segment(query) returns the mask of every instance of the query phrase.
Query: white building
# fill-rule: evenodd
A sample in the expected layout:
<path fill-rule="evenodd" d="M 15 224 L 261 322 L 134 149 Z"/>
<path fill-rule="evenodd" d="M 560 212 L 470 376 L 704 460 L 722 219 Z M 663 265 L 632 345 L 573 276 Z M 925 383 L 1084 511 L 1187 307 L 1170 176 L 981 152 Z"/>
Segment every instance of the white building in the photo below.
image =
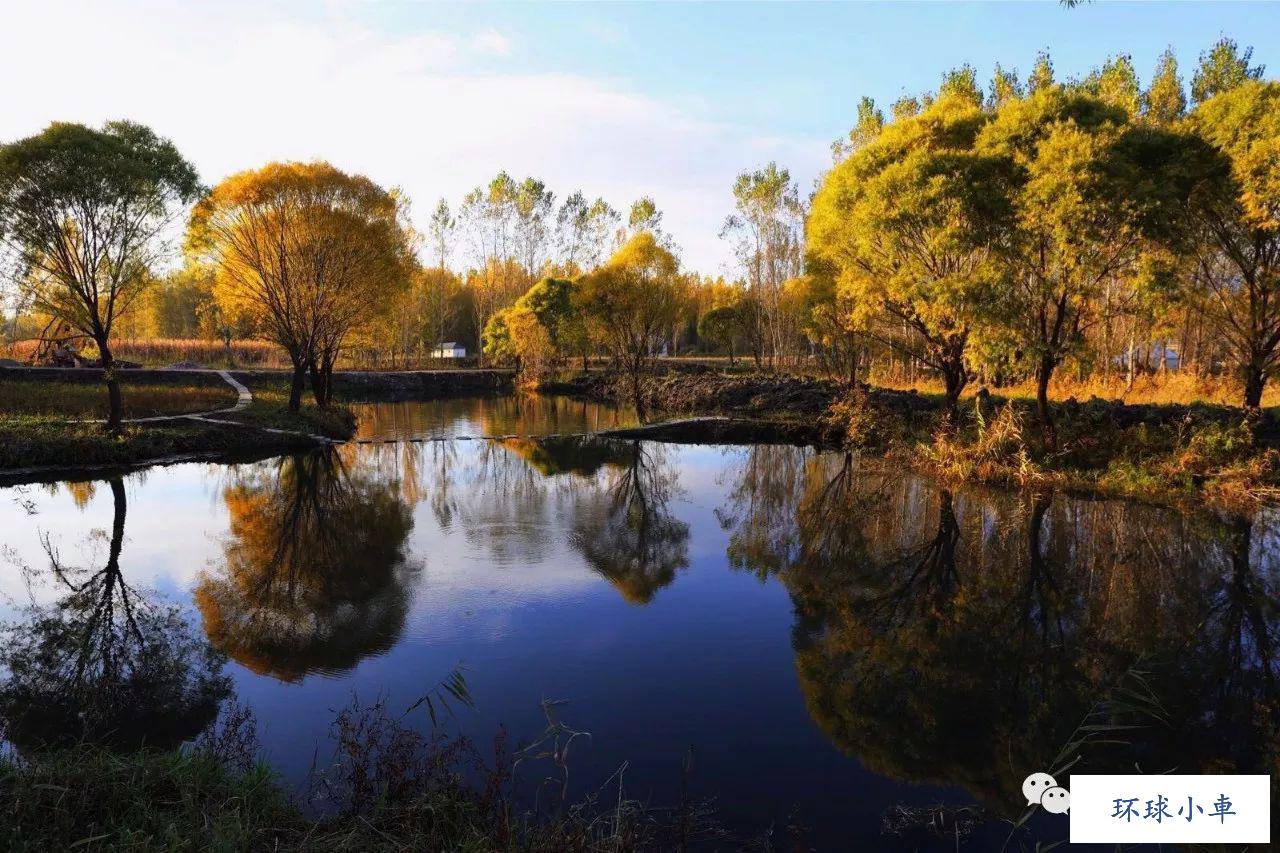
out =
<path fill-rule="evenodd" d="M 432 355 L 436 358 L 447 358 L 458 359 L 465 358 L 467 354 L 465 347 L 455 342 L 445 342 L 438 345 Z"/>

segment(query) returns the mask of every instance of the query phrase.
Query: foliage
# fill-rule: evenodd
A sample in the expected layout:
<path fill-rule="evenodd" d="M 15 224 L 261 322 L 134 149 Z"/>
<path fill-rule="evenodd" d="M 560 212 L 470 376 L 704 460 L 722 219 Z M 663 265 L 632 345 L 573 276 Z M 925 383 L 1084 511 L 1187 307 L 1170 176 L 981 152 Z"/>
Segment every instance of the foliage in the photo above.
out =
<path fill-rule="evenodd" d="M 1196 261 L 1197 302 L 1215 321 L 1215 327 L 1227 338 L 1245 385 L 1245 406 L 1259 406 L 1264 384 L 1275 371 L 1280 350 L 1280 314 L 1276 297 L 1280 292 L 1280 84 L 1249 81 L 1200 104 L 1192 117 L 1193 127 L 1229 163 L 1229 175 L 1224 167 L 1206 171 L 1193 201 L 1198 233 L 1193 245 Z"/>
<path fill-rule="evenodd" d="M 54 123 L 41 133 L 0 147 L 0 238 L 17 256 L 24 286 L 30 290 L 32 307 L 91 337 L 97 345 L 109 393 L 108 428 L 120 428 L 122 404 L 110 343 L 116 323 L 150 282 L 152 271 L 164 253 L 164 233 L 178 207 L 194 199 L 200 188 L 195 170 L 168 140 L 162 139 L 145 126 L 129 122 L 109 122 L 100 131 L 73 123 Z"/>
<path fill-rule="evenodd" d="M 678 316 L 681 300 L 677 282 L 678 262 L 673 253 L 662 245 L 652 233 L 644 231 L 631 238 L 601 268 L 582 279 L 575 303 L 584 313 L 588 323 L 630 380 L 634 397 L 639 401 L 639 375 Z"/>
<path fill-rule="evenodd" d="M 994 290 L 995 272 L 989 256 L 994 224 L 1004 218 L 1006 201 L 991 188 L 1001 177 L 999 161 L 974 152 L 975 139 L 989 118 L 980 108 L 971 73 L 953 82 L 957 93 L 945 95 L 920 114 L 891 123 L 870 143 L 830 172 L 815 199 L 808 234 L 810 253 L 834 269 L 841 295 L 850 307 L 849 326 L 905 351 L 942 373 L 946 381 L 949 404 L 953 407 L 967 381 L 967 346 L 975 324 Z"/>
<path fill-rule="evenodd" d="M 326 405 L 331 397 L 331 374 L 340 353 L 356 333 L 390 310 L 396 293 L 406 287 L 414 269 L 412 235 L 406 223 L 403 200 L 364 177 L 347 174 L 324 162 L 309 163 L 275 163 L 231 176 L 214 188 L 193 210 L 188 239 L 191 250 L 216 270 L 215 296 L 227 316 L 247 316 L 289 354 L 294 370 L 294 388 L 289 407 L 298 409 L 304 371 L 311 370 L 313 392 L 318 405 Z"/>

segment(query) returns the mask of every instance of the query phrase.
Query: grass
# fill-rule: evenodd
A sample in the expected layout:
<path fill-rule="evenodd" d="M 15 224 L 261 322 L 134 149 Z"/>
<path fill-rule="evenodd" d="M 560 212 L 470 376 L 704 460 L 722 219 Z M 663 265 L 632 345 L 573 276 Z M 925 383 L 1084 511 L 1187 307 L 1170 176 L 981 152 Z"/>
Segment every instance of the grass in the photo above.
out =
<path fill-rule="evenodd" d="M 175 456 L 285 452 L 311 445 L 305 438 L 246 428 L 254 426 L 344 440 L 355 434 L 355 419 L 351 411 L 339 405 L 323 409 L 305 405 L 297 414 L 287 410 L 287 385 L 266 382 L 254 391 L 255 399 L 247 409 L 233 413 L 219 413 L 213 417 L 247 425 L 237 426 L 181 419 L 143 424 L 128 424 L 117 434 L 108 433 L 100 423 L 75 422 L 79 419 L 99 419 L 105 416 L 105 387 L 97 378 L 70 371 L 65 378 L 0 376 L 0 470 L 53 465 L 66 466 L 122 465 Z M 126 419 L 226 409 L 236 403 L 237 393 L 217 375 L 195 375 L 161 381 L 139 377 L 122 382 Z"/>
<path fill-rule="evenodd" d="M 349 438 L 355 433 L 356 421 L 354 412 L 339 403 L 322 409 L 306 402 L 311 392 L 305 393 L 300 411 L 296 413 L 288 412 L 289 385 L 287 381 L 272 379 L 256 379 L 250 383 L 254 401 L 246 410 L 221 416 L 219 418 L 266 428 L 307 432 L 341 440 Z"/>
<path fill-rule="evenodd" d="M 861 388 L 851 391 L 832 382 L 780 374 L 724 374 L 714 371 L 683 372 L 661 371 L 645 378 L 644 391 L 651 417 L 720 413 L 761 423 L 760 428 L 734 431 L 735 439 L 769 441 L 771 435 L 822 444 L 852 444 L 893 464 L 922 469 L 945 480 L 990 482 L 1017 488 L 1062 488 L 1174 505 L 1205 502 L 1225 510 L 1247 511 L 1280 498 L 1280 420 L 1271 415 L 1255 421 L 1237 407 L 1203 402 L 1139 404 L 1094 397 L 1083 403 L 1071 398 L 1053 403 L 1060 446 L 1052 452 L 1044 446 L 1032 398 L 1016 395 L 999 399 L 993 395 L 979 416 L 976 395 L 962 398 L 959 421 L 954 429 L 942 429 L 942 395 L 931 391 Z M 550 386 L 601 399 L 625 399 L 603 372 Z M 679 440 L 698 441 L 699 437 L 683 434 Z"/>
<path fill-rule="evenodd" d="M 1058 372 L 1050 388 L 1050 399 L 1061 402 L 1073 399 L 1083 401 L 1096 397 L 1106 400 L 1120 400 L 1127 404 L 1176 405 L 1206 404 L 1239 407 L 1243 398 L 1242 385 L 1236 378 L 1221 376 L 1202 376 L 1174 371 L 1139 374 L 1130 388 L 1124 376 L 1117 373 L 1108 377 L 1094 376 L 1082 380 L 1071 376 L 1069 371 L 1063 370 Z M 943 393 L 942 382 L 931 378 L 910 379 L 896 372 L 874 371 L 869 381 L 877 387 L 939 395 Z M 1033 379 L 998 389 L 1000 395 L 1007 398 L 1033 400 L 1036 392 Z M 1280 383 L 1270 383 L 1265 390 L 1262 402 L 1265 408 L 1280 407 Z M 979 383 L 972 383 L 966 388 L 963 397 L 970 400 L 978 391 Z"/>
<path fill-rule="evenodd" d="M 105 418 L 107 413 L 107 389 L 102 381 L 51 381 L 43 378 L 11 377 L 0 373 L 0 415 L 46 415 L 70 418 Z M 125 378 L 121 382 L 126 418 L 134 418 L 207 411 L 230 407 L 236 402 L 237 393 L 217 376 L 201 376 L 179 383 L 138 382 Z"/>
<path fill-rule="evenodd" d="M 87 849 L 182 850 L 226 850 L 271 849 L 279 836 L 301 838 L 299 814 L 267 771 L 261 768 L 239 773 L 202 754 L 149 751 L 120 755 L 87 746 L 40 756 L 33 761 L 0 760 L 0 804 L 6 816 L 0 823 L 0 848 L 15 851 Z"/>
<path fill-rule="evenodd" d="M 502 735 L 487 758 L 465 737 L 450 735 L 434 719 L 424 732 L 411 723 L 419 704 L 395 713 L 383 699 L 365 706 L 355 699 L 333 719 L 334 755 L 313 772 L 300 802 L 257 759 L 257 738 L 251 713 L 237 707 L 186 749 L 115 753 L 88 743 L 64 749 L 0 757 L 0 849 L 19 851 L 83 849 L 87 850 L 470 851 L 602 851 L 687 848 L 692 843 L 723 837 L 705 805 L 684 799 L 672 809 L 653 810 L 623 795 L 620 773 L 608 780 L 618 786 L 548 810 L 520 808 L 513 792 L 516 776 L 545 782 L 567 780 L 567 737 L 578 736 L 548 713 L 547 731 L 526 748 L 509 753 Z"/>
<path fill-rule="evenodd" d="M 0 416 L 0 470 L 44 466 L 69 466 L 125 465 L 173 456 L 285 451 L 311 445 L 305 440 L 243 428 L 180 420 L 153 424 L 127 425 L 117 434 L 108 433 L 100 423 L 70 423 L 58 416 Z"/>
<path fill-rule="evenodd" d="M 1280 452 L 1259 439 L 1256 424 L 1242 416 L 1224 418 L 1222 410 L 1196 405 L 1174 410 L 1180 417 L 1169 417 L 1152 407 L 1147 416 L 1130 423 L 1121 423 L 1114 405 L 1098 400 L 1085 404 L 1057 406 L 1055 416 L 1060 439 L 1058 451 L 1051 452 L 1043 446 L 1033 409 L 1028 401 L 1013 399 L 982 416 L 975 405 L 963 407 L 958 429 L 938 429 L 930 435 L 906 433 L 879 445 L 890 458 L 924 469 L 946 480 L 992 482 L 1019 488 L 1062 488 L 1168 504 L 1203 502 L 1228 510 L 1248 511 L 1280 494 Z M 855 431 L 849 434 L 859 444 Z"/>

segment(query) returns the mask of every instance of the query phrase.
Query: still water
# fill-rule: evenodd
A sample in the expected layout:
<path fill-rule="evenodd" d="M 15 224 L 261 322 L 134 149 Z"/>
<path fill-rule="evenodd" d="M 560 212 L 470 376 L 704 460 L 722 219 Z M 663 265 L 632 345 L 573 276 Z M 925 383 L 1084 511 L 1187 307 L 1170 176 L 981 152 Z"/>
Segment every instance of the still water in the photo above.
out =
<path fill-rule="evenodd" d="M 920 476 L 874 469 L 852 455 L 785 446 L 704 447 L 575 437 L 537 440 L 526 436 L 585 432 L 633 421 L 626 413 L 567 400 L 491 398 L 363 407 L 360 438 L 520 435 L 518 439 L 351 444 L 332 451 L 236 465 L 180 464 L 107 480 L 0 489 L 0 604 L 6 617 L 0 691 L 12 746 L 75 735 L 83 721 L 39 703 L 49 685 L 29 675 L 42 650 L 61 649 L 58 672 L 74 668 L 77 653 L 120 671 L 118 740 L 176 744 L 197 736 L 231 700 L 253 709 L 266 757 L 285 779 L 299 784 L 328 745 L 333 714 L 356 698 L 407 707 L 461 664 L 476 704 L 448 723 L 482 741 L 504 728 L 513 742 L 532 739 L 545 728 L 541 700 L 561 700 L 559 719 L 589 733 L 570 759 L 576 793 L 616 788 L 620 770 L 626 795 L 663 807 L 681 795 L 714 799 L 716 819 L 733 834 L 725 847 L 798 828 L 817 849 L 991 849 L 1012 836 L 1010 850 L 1066 838 L 1066 817 L 1039 814 L 1018 830 L 1023 776 L 1077 758 L 1073 772 L 1275 772 L 1280 517 L 1266 511 L 1250 521 L 1063 496 L 1039 497 L 973 487 L 951 492 Z M 139 676 L 139 659 L 166 662 L 162 674 Z"/>

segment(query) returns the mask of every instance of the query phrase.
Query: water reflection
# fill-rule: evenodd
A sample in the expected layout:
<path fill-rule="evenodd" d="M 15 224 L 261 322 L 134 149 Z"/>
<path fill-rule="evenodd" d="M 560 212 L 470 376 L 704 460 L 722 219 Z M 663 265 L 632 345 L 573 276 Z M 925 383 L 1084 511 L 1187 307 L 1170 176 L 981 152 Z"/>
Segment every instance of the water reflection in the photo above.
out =
<path fill-rule="evenodd" d="M 136 749 L 144 744 L 167 749 L 197 736 L 212 723 L 223 700 L 230 695 L 230 680 L 223 674 L 224 658 L 188 626 L 177 608 L 163 603 L 156 594 L 130 585 L 121 566 L 128 499 L 122 479 L 109 480 L 113 508 L 111 532 L 96 531 L 89 536 L 92 566 L 70 566 L 52 539 L 44 538 L 45 566 L 22 566 L 31 585 L 53 584 L 58 594 L 52 606 L 33 605 L 0 632 L 0 665 L 7 675 L 0 687 L 0 711 L 4 739 L 23 750 L 91 742 L 117 749 Z M 94 490 L 82 487 L 72 492 L 81 507 Z"/>
<path fill-rule="evenodd" d="M 1046 767 L 1088 720 L 1140 726 L 1114 738 L 1128 744 L 1082 744 L 1075 772 L 1280 772 L 1277 762 L 1278 513 L 1251 522 L 1129 504 L 966 487 L 949 489 L 915 475 L 871 469 L 855 455 L 790 447 L 698 448 L 569 436 L 557 439 L 360 445 L 240 467 L 163 469 L 131 481 L 133 547 L 125 537 L 125 491 L 119 480 L 77 485 L 46 500 L 35 489 L 36 519 L 47 525 L 114 501 L 111 529 L 92 539 L 99 552 L 79 570 L 31 536 L 8 536 L 59 598 L 4 634 L 1 708 L 19 745 L 110 731 L 121 743 L 182 741 L 208 724 L 226 687 L 223 653 L 266 678 L 238 671 L 267 715 L 290 713 L 268 746 L 308 764 L 329 720 L 308 727 L 297 707 L 328 708 L 335 692 L 395 690 L 387 674 L 434 672 L 465 658 L 487 699 L 485 725 L 513 722 L 547 689 L 580 702 L 574 712 L 604 715 L 609 761 L 655 762 L 654 719 L 677 742 L 707 749 L 705 789 L 731 808 L 767 809 L 755 771 L 769 761 L 804 817 L 821 808 L 838 841 L 876 836 L 887 805 L 983 801 L 976 814 L 1020 815 L 1019 785 L 1028 768 Z M 189 560 L 194 543 L 161 535 L 178 517 L 212 532 L 207 568 L 190 586 L 207 640 L 128 583 L 121 550 L 161 576 Z M 1123 701 L 1143 691 L 1155 702 L 1141 714 Z M 849 817 L 849 791 L 866 793 L 863 813 Z M 375 668 L 357 664 L 399 646 Z"/>
<path fill-rule="evenodd" d="M 1254 523 L 1178 513 L 1134 504 L 965 489 L 955 494 L 917 477 L 859 472 L 851 458 L 792 449 L 755 448 L 746 454 L 719 517 L 730 528 L 730 560 L 741 569 L 781 580 L 792 596 L 797 616 L 794 640 L 797 668 L 811 715 L 836 744 L 876 771 L 898 779 L 961 786 L 1010 815 L 1020 812 L 1019 784 L 1026 768 L 1049 766 L 1086 717 L 1141 726 L 1121 737 L 1130 744 L 1084 745 L 1075 772 L 1162 772 L 1275 772 L 1277 752 L 1276 640 L 1279 629 L 1275 548 L 1254 542 Z M 1140 715 L 1123 701 L 1141 694 L 1159 703 Z"/>
<path fill-rule="evenodd" d="M 673 582 L 678 571 L 688 566 L 689 525 L 673 515 L 671 501 L 678 491 L 678 472 L 669 459 L 669 448 L 660 444 L 632 441 L 617 443 L 618 452 L 609 462 L 603 494 L 586 494 L 577 502 L 570 541 L 593 569 L 615 586 L 627 601 L 634 604 L 649 603 L 659 589 Z"/>
<path fill-rule="evenodd" d="M 409 403 L 396 402 L 364 403 L 351 405 L 357 416 L 357 439 L 399 439 L 465 436 L 544 436 L 556 434 L 584 433 L 631 425 L 637 422 L 635 413 L 627 409 L 562 396 L 524 394 L 520 395 L 480 398 L 455 398 Z"/>
<path fill-rule="evenodd" d="M 239 470 L 223 495 L 231 519 L 223 566 L 203 576 L 193 595 L 211 643 L 254 672 L 292 682 L 313 671 L 332 674 L 351 669 L 364 657 L 386 651 L 397 641 L 407 616 L 412 566 L 405 557 L 405 544 L 413 519 L 394 482 L 362 467 L 353 468 L 340 452 L 333 450 L 283 458 L 276 463 Z"/>

